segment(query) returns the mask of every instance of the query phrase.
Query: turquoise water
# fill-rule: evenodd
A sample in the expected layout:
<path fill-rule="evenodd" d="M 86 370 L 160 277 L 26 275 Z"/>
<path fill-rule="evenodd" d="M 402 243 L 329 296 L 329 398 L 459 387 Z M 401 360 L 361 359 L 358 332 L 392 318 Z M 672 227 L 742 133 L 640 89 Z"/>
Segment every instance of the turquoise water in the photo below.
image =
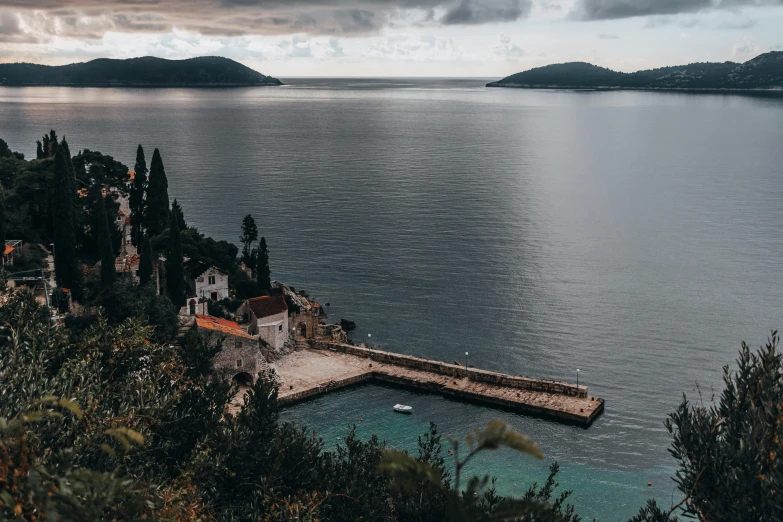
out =
<path fill-rule="evenodd" d="M 447 436 L 462 440 L 467 433 L 500 417 L 522 433 L 532 434 L 546 456 L 543 461 L 508 450 L 502 450 L 484 455 L 468 466 L 465 476 L 490 474 L 498 477 L 497 488 L 501 494 L 521 495 L 536 481 L 541 483 L 547 479 L 550 462 L 555 459 L 562 464 L 558 477 L 562 490 L 574 490 L 570 502 L 577 506 L 581 515 L 589 520 L 597 516 L 604 520 L 625 520 L 653 496 L 666 502 L 680 498 L 671 479 L 675 470 L 672 464 L 639 468 L 630 458 L 623 467 L 612 463 L 597 464 L 583 448 L 592 442 L 584 428 L 558 426 L 547 421 L 462 403 L 427 394 L 416 393 L 393 387 L 363 385 L 343 390 L 283 410 L 282 420 L 310 426 L 331 448 L 340 443 L 354 424 L 360 437 L 365 439 L 374 433 L 381 434 L 390 447 L 403 448 L 416 454 L 418 436 L 428 431 L 429 421 L 435 421 L 444 437 L 444 455 L 449 463 Z M 414 414 L 409 416 L 393 413 L 392 406 L 398 403 L 414 406 Z"/>
<path fill-rule="evenodd" d="M 574 381 L 577 367 L 591 394 L 606 399 L 606 413 L 588 430 L 423 396 L 366 387 L 338 393 L 285 412 L 333 441 L 361 417 L 360 433 L 376 432 L 392 445 L 411 448 L 431 419 L 446 433 L 458 436 L 500 417 L 540 442 L 546 456 L 561 463 L 563 484 L 573 488 L 578 512 L 605 520 L 626 520 L 652 495 L 666 505 L 680 500 L 667 477 L 673 472 L 663 420 L 685 393 L 720 391 L 721 367 L 734 361 L 741 339 L 758 346 L 783 317 L 783 226 L 783 98 L 631 92 L 527 91 L 483 88 L 484 80 L 294 80 L 284 88 L 191 90 L 0 88 L 0 135 L 14 149 L 34 156 L 36 139 L 51 127 L 66 135 L 73 151 L 86 147 L 107 152 L 132 166 L 137 145 L 161 149 L 172 195 L 182 204 L 189 223 L 215 238 L 237 242 L 243 215 L 252 213 L 268 243 L 273 277 L 307 290 L 327 306 L 330 319 L 348 318 L 359 324 L 354 336 L 392 350 L 453 362 L 469 350 L 471 364 L 481 368 Z M 496 453 L 478 465 L 500 478 L 500 488 L 518 488 L 530 478 L 543 479 L 547 464 Z M 389 412 L 395 401 L 413 405 L 417 413 L 408 419 Z"/>

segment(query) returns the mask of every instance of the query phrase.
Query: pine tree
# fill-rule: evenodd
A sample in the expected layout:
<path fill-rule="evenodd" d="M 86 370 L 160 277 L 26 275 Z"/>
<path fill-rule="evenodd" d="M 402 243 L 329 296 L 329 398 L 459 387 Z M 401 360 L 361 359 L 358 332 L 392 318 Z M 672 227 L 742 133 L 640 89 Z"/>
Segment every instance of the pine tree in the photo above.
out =
<path fill-rule="evenodd" d="M 167 290 L 172 302 L 178 309 L 186 304 L 185 285 L 183 256 L 183 250 L 180 231 L 176 216 L 172 213 L 170 218 L 169 235 L 169 239 L 166 263 L 166 276 Z"/>
<path fill-rule="evenodd" d="M 151 281 L 153 273 L 152 252 L 151 243 L 148 235 L 145 234 L 142 242 L 141 249 L 138 273 L 141 285 L 144 285 Z"/>
<path fill-rule="evenodd" d="M 171 206 L 171 210 L 172 214 L 176 217 L 180 231 L 184 231 L 187 227 L 184 216 L 184 212 L 179 204 L 176 199 L 175 199 Z"/>
<path fill-rule="evenodd" d="M 101 285 L 105 288 L 112 286 L 116 279 L 115 258 L 112 244 L 112 240 L 104 198 L 102 196 L 98 197 L 96 213 L 98 224 L 97 237 L 98 249 L 100 253 L 101 269 Z"/>
<path fill-rule="evenodd" d="M 134 168 L 135 173 L 130 192 L 129 203 L 131 214 L 131 236 L 132 244 L 138 248 L 142 245 L 145 208 L 145 192 L 147 188 L 147 166 L 143 148 L 140 143 L 137 149 L 136 160 Z"/>
<path fill-rule="evenodd" d="M 45 157 L 41 140 L 39 140 L 35 143 L 37 143 L 36 156 L 37 159 L 41 159 L 45 158 Z"/>
<path fill-rule="evenodd" d="M 243 245 L 242 260 L 246 265 L 255 268 L 252 263 L 253 259 L 251 254 L 252 250 L 252 245 L 258 238 L 258 229 L 252 215 L 249 214 L 244 217 L 242 224 L 242 233 L 240 237 L 240 241 Z"/>
<path fill-rule="evenodd" d="M 54 171 L 54 196 L 53 207 L 54 221 L 55 275 L 59 286 L 71 289 L 76 280 L 76 267 L 74 223 L 72 198 L 69 192 L 70 186 L 68 180 L 67 163 L 63 148 L 58 147 L 55 154 Z"/>
<path fill-rule="evenodd" d="M 261 291 L 262 295 L 269 295 L 271 288 L 271 276 L 269 264 L 267 245 L 264 237 L 262 237 L 260 241 L 260 245 L 258 249 L 256 274 L 258 289 Z"/>
<path fill-rule="evenodd" d="M 155 236 L 160 234 L 167 228 L 169 221 L 169 207 L 168 184 L 161 156 L 157 147 L 154 151 L 151 163 L 147 189 L 146 214 L 146 223 L 147 231 L 150 236 Z"/>

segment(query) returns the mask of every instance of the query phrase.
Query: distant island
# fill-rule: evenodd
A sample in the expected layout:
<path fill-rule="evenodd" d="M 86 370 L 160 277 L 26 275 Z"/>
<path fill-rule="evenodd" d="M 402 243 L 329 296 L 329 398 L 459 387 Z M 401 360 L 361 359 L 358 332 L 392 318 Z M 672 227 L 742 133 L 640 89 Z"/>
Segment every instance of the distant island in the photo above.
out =
<path fill-rule="evenodd" d="M 742 64 L 733 62 L 715 63 L 698 63 L 625 73 L 615 71 L 583 62 L 557 64 L 536 68 L 509 76 L 498 81 L 487 83 L 487 87 L 533 88 L 600 89 L 650 89 L 673 90 L 783 90 L 783 51 L 773 51 L 758 56 Z"/>
<path fill-rule="evenodd" d="M 142 57 L 122 60 L 110 59 L 98 59 L 87 62 L 58 66 L 49 66 L 27 63 L 0 64 L 0 86 L 63 86 L 86 87 L 214 87 L 249 86 L 278 86 L 283 84 L 280 80 L 262 74 L 231 59 L 220 57 L 201 57 L 182 60 L 170 60 L 153 57 Z"/>

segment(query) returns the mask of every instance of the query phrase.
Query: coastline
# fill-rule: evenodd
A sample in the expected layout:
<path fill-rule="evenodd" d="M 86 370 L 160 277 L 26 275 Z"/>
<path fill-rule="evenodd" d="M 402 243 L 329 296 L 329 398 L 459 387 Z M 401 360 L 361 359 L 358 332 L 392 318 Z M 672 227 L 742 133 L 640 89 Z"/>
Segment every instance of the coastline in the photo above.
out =
<path fill-rule="evenodd" d="M 498 81 L 486 83 L 485 87 L 492 88 L 526 89 L 535 90 L 557 90 L 580 91 L 615 91 L 654 92 L 678 92 L 700 94 L 698 93 L 755 94 L 765 94 L 777 96 L 783 96 L 783 87 L 775 88 L 765 88 L 761 89 L 753 88 L 744 89 L 732 88 L 697 88 L 675 87 L 634 87 L 612 86 L 583 86 L 563 85 L 541 84 L 503 84 Z"/>

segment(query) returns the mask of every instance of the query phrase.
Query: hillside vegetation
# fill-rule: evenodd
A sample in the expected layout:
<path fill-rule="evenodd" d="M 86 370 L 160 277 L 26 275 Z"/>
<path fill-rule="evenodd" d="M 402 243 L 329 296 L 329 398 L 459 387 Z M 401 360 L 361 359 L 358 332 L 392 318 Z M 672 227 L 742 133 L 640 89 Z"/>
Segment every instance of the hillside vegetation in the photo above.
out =
<path fill-rule="evenodd" d="M 729 89 L 733 90 L 750 89 L 783 89 L 783 51 L 775 51 L 763 54 L 742 64 L 733 62 L 715 63 L 698 63 L 625 73 L 616 71 L 582 62 L 576 62 L 544 66 L 515 74 L 486 85 L 490 87 L 547 88 L 687 89 Z"/>
<path fill-rule="evenodd" d="M 172 86 L 244 86 L 283 85 L 280 80 L 262 74 L 235 61 L 220 57 L 202 57 L 183 60 L 170 60 L 153 57 L 142 57 L 122 60 L 106 59 L 98 59 L 87 62 L 58 66 L 49 66 L 26 63 L 0 64 L 0 85 L 13 86 L 125 86 L 155 87 Z"/>

